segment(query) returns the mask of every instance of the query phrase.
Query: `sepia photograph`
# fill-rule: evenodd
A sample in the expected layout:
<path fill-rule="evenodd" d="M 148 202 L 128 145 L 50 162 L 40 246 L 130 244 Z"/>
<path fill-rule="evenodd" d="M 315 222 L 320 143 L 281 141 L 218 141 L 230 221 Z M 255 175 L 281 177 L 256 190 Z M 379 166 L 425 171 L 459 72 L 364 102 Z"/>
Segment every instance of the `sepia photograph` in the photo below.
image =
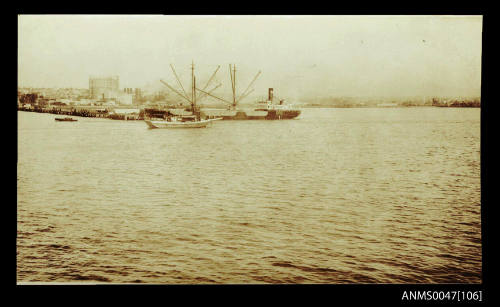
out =
<path fill-rule="evenodd" d="M 481 96 L 483 15 L 82 15 L 18 14 L 17 19 L 17 157 L 16 285 L 104 285 L 108 284 L 213 285 L 326 284 L 330 285 L 433 284 L 483 284 L 483 255 L 481 203 Z"/>

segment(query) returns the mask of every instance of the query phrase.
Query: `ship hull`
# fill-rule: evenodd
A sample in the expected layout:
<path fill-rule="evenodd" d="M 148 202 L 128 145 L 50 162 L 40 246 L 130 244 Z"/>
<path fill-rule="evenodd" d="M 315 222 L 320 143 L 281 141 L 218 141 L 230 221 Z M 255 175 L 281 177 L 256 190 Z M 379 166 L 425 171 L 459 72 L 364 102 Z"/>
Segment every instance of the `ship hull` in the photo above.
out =
<path fill-rule="evenodd" d="M 220 113 L 216 112 L 211 112 L 211 116 L 216 116 L 220 117 L 224 120 L 275 120 L 292 119 L 297 117 L 301 114 L 301 110 L 269 110 L 256 110 L 252 112 L 241 111 L 231 112 L 233 114 L 224 114 L 227 112 L 221 111 Z"/>
<path fill-rule="evenodd" d="M 301 112 L 300 110 L 269 110 L 267 115 L 266 118 L 268 120 L 274 120 L 291 119 L 295 118 L 299 116 Z"/>
<path fill-rule="evenodd" d="M 214 121 L 219 119 L 209 119 L 211 120 L 206 120 L 187 122 L 179 122 L 171 121 L 173 122 L 163 121 L 159 121 L 145 120 L 145 121 L 149 128 L 153 129 L 158 128 L 202 128 L 207 127 L 207 125 Z"/>

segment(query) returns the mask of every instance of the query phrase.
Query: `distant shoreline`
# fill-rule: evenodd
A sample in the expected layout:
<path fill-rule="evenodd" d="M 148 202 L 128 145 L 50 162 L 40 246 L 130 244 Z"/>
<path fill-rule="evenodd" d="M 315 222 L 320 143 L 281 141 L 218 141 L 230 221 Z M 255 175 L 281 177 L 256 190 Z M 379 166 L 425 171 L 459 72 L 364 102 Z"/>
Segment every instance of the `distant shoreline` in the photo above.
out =
<path fill-rule="evenodd" d="M 313 105 L 315 106 L 307 105 L 303 105 L 305 106 L 300 106 L 300 108 L 419 108 L 423 107 L 442 108 L 480 108 L 480 106 L 438 106 L 426 105 L 406 106 L 401 105 L 393 106 L 342 106 L 320 105 L 319 106 Z"/>

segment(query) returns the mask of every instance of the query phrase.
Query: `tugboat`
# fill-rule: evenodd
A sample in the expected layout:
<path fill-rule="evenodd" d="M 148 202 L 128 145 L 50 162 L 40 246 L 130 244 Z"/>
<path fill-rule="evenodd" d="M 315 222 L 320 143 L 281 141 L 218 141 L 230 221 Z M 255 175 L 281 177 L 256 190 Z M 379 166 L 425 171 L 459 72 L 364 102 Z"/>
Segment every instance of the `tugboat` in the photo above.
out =
<path fill-rule="evenodd" d="M 149 128 L 203 128 L 214 121 L 221 119 L 222 118 L 202 119 L 201 120 L 200 109 L 196 104 L 197 97 L 196 94 L 196 79 L 194 73 L 194 62 L 192 65 L 192 90 L 191 97 L 188 96 L 183 87 L 175 72 L 175 70 L 171 64 L 171 67 L 178 82 L 180 84 L 184 94 L 183 94 L 176 90 L 163 80 L 159 80 L 171 90 L 186 100 L 190 102 L 191 106 L 190 111 L 193 115 L 175 115 L 169 111 L 165 111 L 150 109 L 145 109 L 145 121 Z"/>

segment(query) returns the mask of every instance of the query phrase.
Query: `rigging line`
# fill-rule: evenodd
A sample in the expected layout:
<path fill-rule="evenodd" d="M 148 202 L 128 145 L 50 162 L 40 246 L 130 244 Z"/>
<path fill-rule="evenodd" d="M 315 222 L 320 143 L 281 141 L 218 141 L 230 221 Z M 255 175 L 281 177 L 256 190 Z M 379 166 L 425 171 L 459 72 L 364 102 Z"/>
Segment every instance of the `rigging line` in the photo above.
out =
<path fill-rule="evenodd" d="M 219 65 L 212 75 L 207 82 L 203 89 L 204 90 L 206 89 L 216 74 L 220 67 L 220 65 Z"/>
<path fill-rule="evenodd" d="M 235 108 L 236 104 L 236 66 L 237 65 L 233 64 L 233 81 L 234 85 L 233 94 L 233 105 Z"/>
<path fill-rule="evenodd" d="M 193 109 L 195 108 L 196 104 L 196 93 L 195 89 L 196 85 L 196 78 L 197 77 L 193 76 Z"/>
<path fill-rule="evenodd" d="M 210 94 L 222 85 L 223 84 L 220 84 L 218 85 L 214 88 L 208 92 Z M 200 97 L 198 97 L 198 100 L 205 98 L 207 95 L 208 94 L 204 94 L 200 95 Z"/>
<path fill-rule="evenodd" d="M 233 100 L 234 100 L 235 95 L 235 89 L 234 82 L 233 73 L 231 68 L 231 64 L 229 64 L 229 69 L 231 78 L 232 88 L 233 96 Z M 233 101 L 233 103 L 235 102 Z"/>
<path fill-rule="evenodd" d="M 172 64 L 170 64 L 170 66 L 178 83 L 182 89 L 182 91 L 184 92 L 186 99 L 188 96 L 181 82 L 180 81 Z"/>
<path fill-rule="evenodd" d="M 256 80 L 259 76 L 261 73 L 261 71 L 259 71 L 252 81 L 250 83 L 243 93 L 235 100 L 238 102 L 244 97 L 250 93 L 246 93 Z"/>
<path fill-rule="evenodd" d="M 180 93 L 172 87 L 165 82 L 166 81 L 160 80 L 160 82 L 161 82 L 174 92 L 180 96 L 185 99 L 189 102 L 191 103 L 191 100 L 190 100 L 186 97 Z"/>
<path fill-rule="evenodd" d="M 200 89 L 196 88 L 196 90 L 200 91 L 212 97 L 227 103 L 231 104 L 233 103 L 228 101 L 213 95 Z"/>
<path fill-rule="evenodd" d="M 249 95 L 251 93 L 255 90 L 253 89 L 251 90 L 247 93 L 246 94 L 241 96 L 240 100 L 238 100 L 238 102 Z"/>

